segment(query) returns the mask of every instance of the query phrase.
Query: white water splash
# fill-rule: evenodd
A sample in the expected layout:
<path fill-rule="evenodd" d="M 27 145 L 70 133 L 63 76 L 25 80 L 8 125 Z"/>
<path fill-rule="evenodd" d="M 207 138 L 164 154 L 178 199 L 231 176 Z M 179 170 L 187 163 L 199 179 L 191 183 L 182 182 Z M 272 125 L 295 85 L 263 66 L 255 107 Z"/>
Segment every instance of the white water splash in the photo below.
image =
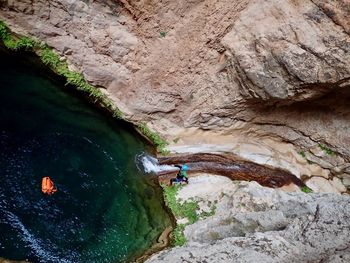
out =
<path fill-rule="evenodd" d="M 142 154 L 137 157 L 137 158 L 139 162 L 138 162 L 142 168 L 141 168 L 144 172 L 149 173 L 157 173 L 165 171 L 176 171 L 179 169 L 175 167 L 170 165 L 159 165 L 158 160 L 150 155 Z"/>

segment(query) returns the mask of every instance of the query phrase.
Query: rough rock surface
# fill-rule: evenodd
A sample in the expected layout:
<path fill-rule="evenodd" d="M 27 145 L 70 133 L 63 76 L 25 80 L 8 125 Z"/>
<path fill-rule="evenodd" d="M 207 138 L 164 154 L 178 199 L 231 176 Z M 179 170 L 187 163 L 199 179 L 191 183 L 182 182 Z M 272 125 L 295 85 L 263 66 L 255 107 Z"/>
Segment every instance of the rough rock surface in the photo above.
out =
<path fill-rule="evenodd" d="M 287 193 L 282 191 L 263 187 L 254 182 L 233 182 L 226 178 L 213 176 L 201 176 L 190 179 L 190 184 L 182 188 L 178 194 L 178 198 L 184 200 L 192 198 L 198 201 L 201 209 L 206 210 L 209 205 L 215 203 L 216 208 L 215 215 L 197 222 L 185 228 L 185 235 L 188 241 L 184 247 L 176 247 L 157 254 L 150 258 L 147 262 L 267 262 L 345 262 L 349 262 L 350 256 L 350 197 L 333 194 L 307 194 L 300 192 Z"/>
<path fill-rule="evenodd" d="M 129 1 L 35 0 L 0 0 L 0 18 L 6 21 L 17 32 L 32 35 L 44 40 L 69 61 L 71 67 L 82 72 L 86 79 L 96 86 L 102 87 L 124 113 L 127 120 L 148 122 L 149 126 L 163 135 L 170 141 L 183 139 L 188 130 L 195 127 L 212 133 L 224 132 L 232 142 L 237 134 L 249 138 L 270 138 L 292 143 L 298 151 L 303 151 L 309 163 L 315 163 L 328 170 L 332 176 L 350 175 L 350 110 L 348 102 L 350 98 L 350 4 L 349 0 L 234 0 L 157 1 L 153 0 Z M 321 142 L 337 154 L 326 154 L 318 149 Z M 214 144 L 221 144 L 223 139 L 217 136 Z M 191 140 L 201 143 L 194 135 Z"/>
<path fill-rule="evenodd" d="M 226 48 L 229 56 L 228 63 L 234 67 L 237 72 L 234 76 L 240 84 L 241 92 L 246 99 L 264 100 L 273 103 L 286 100 L 288 104 L 298 101 L 310 100 L 319 97 L 332 90 L 342 88 L 344 83 L 349 84 L 349 64 L 350 60 L 349 45 L 349 37 L 342 26 L 337 27 L 327 14 L 311 1 L 257 1 L 241 12 L 239 19 L 235 22 L 231 31 L 224 37 L 222 41 Z M 251 17 L 255 19 L 246 19 Z"/>
<path fill-rule="evenodd" d="M 182 0 L 174 1 L 138 0 L 105 0 L 0 0 L 0 19 L 6 21 L 15 32 L 34 36 L 46 42 L 68 60 L 71 68 L 80 71 L 90 83 L 104 89 L 122 111 L 127 120 L 148 122 L 149 126 L 163 135 L 172 143 L 171 148 L 180 152 L 204 149 L 211 152 L 229 151 L 254 161 L 287 169 L 300 178 L 312 178 L 306 183 L 316 191 L 343 192 L 350 189 L 350 0 Z M 218 202 L 216 215 L 186 228 L 185 232 L 189 242 L 187 246 L 166 251 L 154 256 L 150 261 L 187 262 L 255 262 L 257 258 L 262 262 L 350 262 L 349 197 L 330 194 L 285 193 L 264 188 L 252 183 L 242 183 L 223 190 L 215 197 Z M 203 200 L 209 200 L 205 190 Z"/>
<path fill-rule="evenodd" d="M 238 120 L 243 119 L 271 132 L 265 125 L 270 125 L 279 130 L 295 129 L 299 136 L 332 142 L 332 138 L 321 130 L 326 126 L 335 130 L 344 124 L 344 118 L 349 119 L 348 111 L 337 112 L 338 104 L 321 112 L 320 106 L 328 106 L 326 102 L 312 104 L 311 109 L 302 104 L 295 108 L 271 109 L 260 114 L 255 113 L 256 104 L 274 105 L 278 102 L 292 104 L 298 101 L 312 101 L 332 91 L 345 90 L 349 85 L 350 69 L 349 0 L 326 1 L 278 0 L 259 1 L 255 0 L 185 1 L 119 1 L 51 1 L 2 0 L 0 16 L 20 31 L 34 35 L 46 41 L 68 59 L 93 84 L 105 87 L 118 104 L 127 114 L 129 118 L 139 120 L 157 120 L 165 118 L 181 126 L 195 126 L 216 129 L 230 126 Z M 277 135 L 294 139 L 290 131 L 284 134 L 281 130 Z M 343 144 L 348 146 L 349 138 L 338 131 L 343 138 Z M 320 129 L 308 130 L 309 125 L 320 126 Z M 324 116 L 315 116 L 313 108 Z M 332 114 L 333 120 L 331 124 L 328 114 Z M 164 32 L 165 36 L 161 37 L 160 32 Z M 263 117 L 255 120 L 256 115 Z M 349 131 L 347 126 L 341 129 Z M 333 147 L 339 147 L 337 141 Z M 246 101 L 252 101 L 253 106 Z M 287 114 L 291 120 L 286 119 Z"/>

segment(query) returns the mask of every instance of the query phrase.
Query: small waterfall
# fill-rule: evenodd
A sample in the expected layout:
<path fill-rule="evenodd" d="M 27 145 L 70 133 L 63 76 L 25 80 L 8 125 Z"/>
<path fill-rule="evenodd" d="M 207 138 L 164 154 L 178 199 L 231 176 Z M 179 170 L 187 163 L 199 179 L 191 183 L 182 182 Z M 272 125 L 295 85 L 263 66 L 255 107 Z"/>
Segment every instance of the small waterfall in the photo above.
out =
<path fill-rule="evenodd" d="M 146 173 L 158 173 L 168 171 L 178 171 L 178 168 L 175 167 L 171 165 L 159 165 L 158 161 L 156 158 L 146 154 L 142 154 L 138 156 L 137 155 L 137 160 L 138 168 Z"/>

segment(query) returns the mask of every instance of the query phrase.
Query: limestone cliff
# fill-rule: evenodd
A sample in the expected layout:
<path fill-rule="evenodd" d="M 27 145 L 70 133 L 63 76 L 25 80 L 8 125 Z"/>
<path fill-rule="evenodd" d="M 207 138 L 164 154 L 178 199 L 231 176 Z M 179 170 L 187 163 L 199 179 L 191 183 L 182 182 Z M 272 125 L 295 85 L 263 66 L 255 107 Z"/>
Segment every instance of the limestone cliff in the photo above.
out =
<path fill-rule="evenodd" d="M 258 163 L 286 169 L 301 179 L 316 192 L 331 192 L 344 193 L 350 189 L 350 49 L 350 0 L 344 0 L 185 0 L 171 1 L 141 0 L 137 1 L 125 0 L 0 0 L 0 16 L 15 32 L 33 36 L 46 42 L 68 61 L 71 68 L 81 72 L 87 81 L 103 90 L 123 112 L 126 120 L 146 123 L 169 141 L 171 152 L 222 152 L 234 154 Z M 218 205 L 218 214 L 185 229 L 185 233 L 189 241 L 188 247 L 172 249 L 154 257 L 151 261 L 178 262 L 182 261 L 225 262 L 239 257 L 240 262 L 252 262 L 258 257 L 261 262 L 349 262 L 349 200 L 347 196 L 288 194 L 259 187 L 254 184 L 244 184 L 231 189 Z M 235 202 L 251 207 L 238 207 Z"/>
<path fill-rule="evenodd" d="M 186 227 L 184 232 L 187 239 L 186 246 L 173 248 L 154 255 L 146 262 L 243 262 L 280 263 L 303 262 L 324 262 L 345 263 L 350 261 L 350 227 L 349 222 L 350 216 L 349 197 L 330 194 L 320 194 L 288 193 L 263 187 L 254 182 L 234 183 L 223 177 L 209 177 L 204 175 L 191 179 L 190 184 L 182 188 L 178 194 L 178 200 L 187 200 L 193 197 L 204 211 L 210 204 L 216 204 L 216 214 Z"/>
<path fill-rule="evenodd" d="M 51 0 L 21 1 L 1 0 L 0 16 L 19 32 L 30 34 L 42 39 L 68 59 L 71 66 L 82 72 L 89 82 L 104 89 L 121 109 L 129 120 L 149 122 L 154 129 L 171 139 L 182 136 L 183 128 L 196 127 L 200 129 L 238 131 L 273 136 L 292 143 L 312 154 L 311 159 L 327 169 L 338 167 L 332 173 L 349 173 L 349 151 L 350 147 L 348 93 L 350 73 L 349 0 L 328 1 L 274 0 L 263 1 L 244 0 L 230 1 L 167 1 L 163 2 L 148 0 L 136 1 L 59 1 Z M 327 166 L 311 151 L 320 141 L 339 154 L 337 159 L 329 158 Z"/>
<path fill-rule="evenodd" d="M 306 147 L 313 146 L 315 141 L 323 141 L 348 160 L 349 151 L 347 95 L 349 84 L 349 4 L 347 0 L 331 1 L 247 1 L 181 1 L 173 2 L 143 1 L 21 1 L 1 0 L 1 17 L 19 31 L 31 34 L 45 41 L 68 59 L 72 66 L 80 70 L 91 83 L 105 89 L 125 113 L 128 119 L 153 121 L 156 129 L 168 134 L 171 127 L 197 127 L 214 130 L 234 127 L 238 122 L 264 133 L 275 134 L 284 139 Z M 157 125 L 162 119 L 168 120 L 166 128 Z"/>
<path fill-rule="evenodd" d="M 222 145 L 242 135 L 250 142 L 255 138 L 265 138 L 292 143 L 297 151 L 301 151 L 309 163 L 317 163 L 331 175 L 349 180 L 350 166 L 350 110 L 348 105 L 350 76 L 350 12 L 348 0 L 325 1 L 280 0 L 256 1 L 252 0 L 188 1 L 109 1 L 1 0 L 0 17 L 10 24 L 15 31 L 35 36 L 45 41 L 69 61 L 71 67 L 82 72 L 88 81 L 104 90 L 124 113 L 127 120 L 148 122 L 151 127 L 171 141 L 175 138 L 178 144 L 202 144 L 206 142 L 216 145 Z M 322 154 L 319 144 L 336 153 L 332 156 Z M 213 131 L 200 136 L 195 132 L 187 133 L 195 129 L 199 131 Z"/>

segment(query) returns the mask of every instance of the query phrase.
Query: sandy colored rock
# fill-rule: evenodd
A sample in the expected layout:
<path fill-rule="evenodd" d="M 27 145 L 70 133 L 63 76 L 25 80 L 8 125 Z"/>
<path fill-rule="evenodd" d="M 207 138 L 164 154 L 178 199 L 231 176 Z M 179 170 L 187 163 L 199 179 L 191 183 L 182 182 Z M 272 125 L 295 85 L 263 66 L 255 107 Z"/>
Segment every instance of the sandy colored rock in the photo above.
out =
<path fill-rule="evenodd" d="M 340 179 L 336 177 L 334 177 L 330 182 L 334 188 L 336 188 L 338 191 L 339 192 L 341 193 L 346 192 L 346 188 Z"/>
<path fill-rule="evenodd" d="M 348 105 L 349 70 L 350 66 L 349 9 L 348 0 L 325 1 L 279 0 L 258 1 L 254 0 L 187 1 L 183 0 L 175 2 L 140 1 L 136 2 L 125 0 L 117 2 L 85 1 L 2 1 L 0 15 L 16 32 L 29 34 L 44 40 L 62 55 L 94 85 L 101 86 L 123 112 L 127 120 L 148 122 L 148 125 L 172 141 L 179 137 L 181 131 L 194 127 L 207 131 L 225 131 L 232 134 L 236 131 L 249 137 L 273 137 L 292 143 L 300 150 L 307 152 L 322 143 L 338 154 L 332 156 L 320 157 L 312 154 L 309 161 L 318 163 L 324 168 L 332 170 L 349 162 L 350 136 L 350 111 Z"/>
<path fill-rule="evenodd" d="M 343 178 L 342 180 L 342 184 L 348 189 L 350 190 L 350 178 Z"/>
<path fill-rule="evenodd" d="M 309 100 L 315 97 L 319 97 L 323 94 L 340 87 L 342 81 L 348 78 L 350 73 L 348 67 L 350 60 L 350 55 L 343 51 L 347 49 L 347 41 L 349 37 L 343 28 L 335 27 L 334 22 L 311 1 L 288 1 L 271 0 L 263 2 L 255 0 L 241 13 L 239 19 L 235 22 L 231 31 L 224 37 L 222 41 L 228 51 L 232 65 L 242 72 L 234 76 L 238 79 L 244 96 L 249 99 L 259 99 L 267 101 L 286 100 L 290 103 L 301 100 Z M 333 68 L 336 61 L 343 65 L 338 69 Z"/>
<path fill-rule="evenodd" d="M 312 178 L 306 181 L 306 185 L 314 191 L 316 192 L 333 193 L 338 193 L 341 192 L 337 189 L 339 189 L 343 191 L 344 186 L 341 186 L 337 187 L 330 181 L 324 178 L 320 177 L 312 177 Z"/>
<path fill-rule="evenodd" d="M 225 134 L 225 131 L 217 132 L 194 130 L 193 128 L 191 132 L 187 131 L 181 134 L 181 142 L 173 143 L 168 149 L 176 153 L 183 153 L 210 152 L 214 153 L 227 152 L 232 153 L 245 159 L 253 162 L 268 166 L 281 168 L 290 172 L 299 178 L 309 178 L 313 176 L 320 176 L 325 178 L 329 177 L 330 171 L 314 163 L 308 163 L 306 158 L 302 157 L 297 151 L 293 145 L 281 142 L 275 139 L 267 137 L 261 138 L 235 132 Z"/>
<path fill-rule="evenodd" d="M 229 152 L 258 163 L 288 170 L 296 176 L 304 179 L 315 192 L 344 192 L 344 185 L 349 188 L 349 178 L 342 175 L 350 173 L 350 36 L 350 0 L 255 0 L 135 1 L 123 0 L 119 1 L 19 0 L 0 1 L 0 17 L 17 33 L 33 36 L 46 42 L 69 62 L 69 68 L 81 72 L 90 83 L 101 88 L 123 112 L 126 119 L 135 122 L 147 122 L 148 126 L 162 135 L 172 144 L 168 148 L 173 152 Z M 164 252 L 154 257 L 153 261 L 181 262 L 180 257 L 189 261 L 228 262 L 232 261 L 253 262 L 258 258 L 262 262 L 320 261 L 325 262 L 349 262 L 349 224 L 348 198 L 332 195 L 306 195 L 302 193 L 288 194 L 250 184 L 235 185 L 219 179 L 208 179 L 205 186 L 211 193 L 184 190 L 180 194 L 187 198 L 191 191 L 204 195 L 201 201 L 203 211 L 209 207 L 205 200 L 220 199 L 220 193 L 227 193 L 232 199 L 222 198 L 218 207 L 218 216 L 222 212 L 221 218 L 214 217 L 185 229 L 190 242 L 189 246 Z M 321 149 L 320 144 L 327 148 L 328 152 Z M 329 179 L 336 175 L 342 179 Z M 221 191 L 218 196 L 214 189 Z"/>
<path fill-rule="evenodd" d="M 200 261 L 215 262 L 255 262 L 258 257 L 260 262 L 339 262 L 346 262 L 350 255 L 349 245 L 350 213 L 349 207 L 350 197 L 333 194 L 322 194 L 288 193 L 263 187 L 253 182 L 244 182 L 236 183 L 227 181 L 227 178 L 219 177 L 212 179 L 202 175 L 180 190 L 178 194 L 182 198 L 194 198 L 201 205 L 203 201 L 217 198 L 215 215 L 201 220 L 185 228 L 185 235 L 188 241 L 184 247 L 176 247 L 159 253 L 151 257 L 147 262 L 196 262 Z M 210 184 L 210 180 L 215 181 L 219 186 L 217 190 L 211 188 L 206 192 L 202 190 Z"/>

